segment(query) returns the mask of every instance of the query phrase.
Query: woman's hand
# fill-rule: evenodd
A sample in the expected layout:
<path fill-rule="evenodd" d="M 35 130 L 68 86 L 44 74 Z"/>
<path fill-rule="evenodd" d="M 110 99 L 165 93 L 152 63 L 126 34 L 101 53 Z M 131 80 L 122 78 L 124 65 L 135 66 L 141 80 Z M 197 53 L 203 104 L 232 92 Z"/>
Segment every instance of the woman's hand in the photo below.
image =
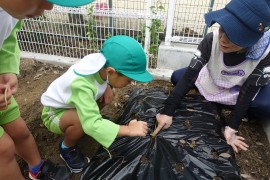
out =
<path fill-rule="evenodd" d="M 237 131 L 233 129 L 228 126 L 225 127 L 224 135 L 226 140 L 228 144 L 232 146 L 233 149 L 237 154 L 239 150 L 244 150 L 246 151 L 249 146 L 244 142 L 243 142 L 245 139 L 243 137 L 239 136 L 236 135 Z"/>
<path fill-rule="evenodd" d="M 161 129 L 166 129 L 170 127 L 171 126 L 173 117 L 171 116 L 170 116 L 163 114 L 157 114 L 156 117 L 158 124 L 158 125 L 152 134 L 153 138 L 154 137 L 158 134 Z"/>

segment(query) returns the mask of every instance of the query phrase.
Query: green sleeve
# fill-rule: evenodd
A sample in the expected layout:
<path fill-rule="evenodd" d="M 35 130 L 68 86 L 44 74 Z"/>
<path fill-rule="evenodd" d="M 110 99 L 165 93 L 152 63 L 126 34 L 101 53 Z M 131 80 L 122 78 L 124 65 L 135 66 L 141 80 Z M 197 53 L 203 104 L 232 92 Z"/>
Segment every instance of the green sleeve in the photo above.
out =
<path fill-rule="evenodd" d="M 93 81 L 83 77 L 80 77 L 72 82 L 71 87 L 72 94 L 69 100 L 68 99 L 68 104 L 73 105 L 76 109 L 84 131 L 86 134 L 92 137 L 103 146 L 107 148 L 112 144 L 116 137 L 118 133 L 120 126 L 116 124 L 111 121 L 103 119 L 100 113 L 99 108 L 94 98 L 94 96 L 97 91 Z"/>
<path fill-rule="evenodd" d="M 7 39 L 3 42 L 3 45 L 1 49 L 0 50 L 0 74 L 6 73 L 10 73 L 19 74 L 20 55 L 20 50 L 19 45 L 17 39 L 17 33 L 20 29 L 22 25 L 22 21 L 18 21 L 18 22 Z"/>

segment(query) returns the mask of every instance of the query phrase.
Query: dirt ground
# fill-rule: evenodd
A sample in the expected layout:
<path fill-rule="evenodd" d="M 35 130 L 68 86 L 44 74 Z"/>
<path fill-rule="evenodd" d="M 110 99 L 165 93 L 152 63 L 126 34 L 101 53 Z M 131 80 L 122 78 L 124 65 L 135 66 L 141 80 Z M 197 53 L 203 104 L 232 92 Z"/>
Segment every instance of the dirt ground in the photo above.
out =
<path fill-rule="evenodd" d="M 58 144 L 62 139 L 63 137 L 59 135 L 55 135 L 47 130 L 42 123 L 40 116 L 42 108 L 40 101 L 41 94 L 45 91 L 50 83 L 64 72 L 68 68 L 59 66 L 45 64 L 32 60 L 21 60 L 21 73 L 19 77 L 19 89 L 15 97 L 20 106 L 21 113 L 34 137 L 38 145 L 42 158 L 49 159 L 55 163 L 64 164 L 64 162 L 60 159 L 58 151 Z M 265 133 L 259 123 L 252 121 L 254 122 L 243 122 L 239 131 L 240 135 L 246 138 L 246 142 L 250 147 L 248 151 L 240 153 L 236 155 L 237 161 L 242 179 L 270 180 L 270 146 Z M 162 87 L 168 90 L 172 89 L 171 83 L 163 81 L 154 81 L 147 84 L 139 84 L 141 83 L 132 84 L 120 90 L 116 90 L 117 94 L 113 103 L 101 111 L 103 115 L 109 116 L 113 119 L 117 118 L 120 114 L 124 103 L 128 98 L 128 94 L 131 89 L 140 87 L 143 88 Z M 89 137 L 84 137 L 80 142 L 79 146 L 81 147 L 84 154 L 90 157 L 93 156 L 99 147 L 98 143 Z M 18 161 L 25 176 L 27 178 L 28 171 L 26 163 L 18 157 Z M 71 178 L 74 180 L 80 179 L 80 174 L 76 174 Z M 227 109 L 225 113 L 230 114 Z"/>

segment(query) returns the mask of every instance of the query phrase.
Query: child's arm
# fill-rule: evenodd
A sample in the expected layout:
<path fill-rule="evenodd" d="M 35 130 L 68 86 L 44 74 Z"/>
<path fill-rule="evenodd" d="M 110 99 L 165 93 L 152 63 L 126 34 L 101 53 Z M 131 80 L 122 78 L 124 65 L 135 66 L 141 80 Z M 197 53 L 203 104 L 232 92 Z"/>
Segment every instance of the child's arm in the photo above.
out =
<path fill-rule="evenodd" d="M 133 120 L 131 120 L 128 125 L 121 125 L 118 132 L 118 136 L 146 136 L 148 131 L 147 123 L 143 121 L 138 121 L 135 119 Z"/>
<path fill-rule="evenodd" d="M 6 74 L 8 73 L 19 74 L 20 55 L 20 51 L 19 46 L 17 39 L 17 34 L 16 34 L 20 29 L 22 24 L 21 21 L 19 21 L 10 34 L 8 38 L 4 41 L 3 45 L 0 50 L 0 74 Z"/>
<path fill-rule="evenodd" d="M 100 111 L 95 98 L 94 97 L 97 92 L 95 83 L 91 82 L 91 78 L 78 77 L 72 81 L 70 85 L 71 91 L 71 95 L 68 99 L 67 104 L 75 107 L 81 123 L 84 133 L 92 137 L 103 146 L 107 148 L 113 143 L 118 134 L 120 127 L 121 126 L 109 120 L 103 119 L 100 113 Z M 51 92 L 55 94 L 52 90 Z"/>
<path fill-rule="evenodd" d="M 18 84 L 17 75 L 15 74 L 19 74 L 20 52 L 16 34 L 18 30 L 19 30 L 21 26 L 21 22 L 19 21 L 12 31 L 7 39 L 5 39 L 3 44 L 0 49 L 0 83 L 1 87 L 0 94 L 0 108 L 1 110 L 5 109 L 8 104 L 10 104 L 10 99 L 13 93 L 14 94 L 17 90 Z"/>

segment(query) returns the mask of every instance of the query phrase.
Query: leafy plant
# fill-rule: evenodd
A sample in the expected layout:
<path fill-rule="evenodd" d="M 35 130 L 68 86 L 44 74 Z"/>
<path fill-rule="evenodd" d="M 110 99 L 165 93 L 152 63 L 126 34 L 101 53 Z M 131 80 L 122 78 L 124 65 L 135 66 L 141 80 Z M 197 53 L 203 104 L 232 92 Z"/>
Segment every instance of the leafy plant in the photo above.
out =
<path fill-rule="evenodd" d="M 156 61 L 156 57 L 155 56 L 157 55 L 159 44 L 160 46 L 161 41 L 159 38 L 159 34 L 164 32 L 164 31 L 161 20 L 159 19 L 152 19 L 152 23 L 151 27 L 146 26 L 146 24 L 142 25 L 141 35 L 140 35 L 137 37 L 144 45 L 146 28 L 148 28 L 150 32 L 150 45 L 148 50 L 150 58 L 151 57 L 155 57 L 150 61 Z M 151 8 L 152 14 L 156 14 L 155 15 L 160 11 L 162 11 L 164 10 L 164 6 L 158 4 L 157 2 L 156 6 L 152 6 Z M 154 62 L 150 63 L 153 65 Z"/>
<path fill-rule="evenodd" d="M 94 11 L 94 7 L 92 4 L 89 8 L 88 15 L 89 16 L 88 23 L 88 29 L 87 36 L 90 42 L 91 48 L 95 51 L 97 51 L 99 49 L 96 37 L 97 37 L 97 33 L 95 29 L 94 30 L 94 25 L 97 23 L 95 17 L 93 15 Z"/>
<path fill-rule="evenodd" d="M 149 53 L 153 54 L 157 54 L 158 50 L 158 47 L 160 43 L 159 34 L 159 33 L 164 32 L 164 29 L 162 27 L 161 20 L 159 19 L 153 19 L 152 22 L 152 26 L 150 27 L 146 27 L 150 29 L 151 37 L 151 41 L 149 51 Z M 153 14 L 157 14 L 158 10 L 161 11 L 159 10 L 164 10 L 164 7 L 160 5 L 160 6 L 157 7 L 153 6 L 151 8 Z"/>

